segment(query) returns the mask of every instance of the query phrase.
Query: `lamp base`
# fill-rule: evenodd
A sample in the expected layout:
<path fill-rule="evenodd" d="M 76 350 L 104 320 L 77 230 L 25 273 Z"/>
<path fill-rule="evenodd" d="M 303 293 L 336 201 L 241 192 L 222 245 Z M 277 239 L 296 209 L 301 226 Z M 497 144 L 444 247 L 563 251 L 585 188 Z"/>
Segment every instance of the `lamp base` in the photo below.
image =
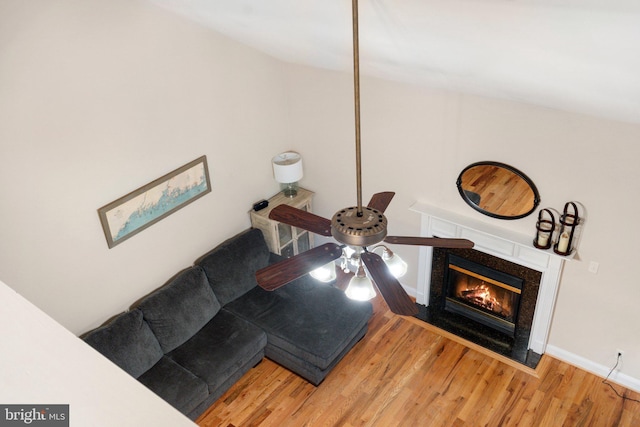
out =
<path fill-rule="evenodd" d="M 293 198 L 297 195 L 298 190 L 299 186 L 298 187 L 298 182 L 293 182 L 291 183 L 281 183 L 280 187 L 283 193 L 286 197 Z"/>

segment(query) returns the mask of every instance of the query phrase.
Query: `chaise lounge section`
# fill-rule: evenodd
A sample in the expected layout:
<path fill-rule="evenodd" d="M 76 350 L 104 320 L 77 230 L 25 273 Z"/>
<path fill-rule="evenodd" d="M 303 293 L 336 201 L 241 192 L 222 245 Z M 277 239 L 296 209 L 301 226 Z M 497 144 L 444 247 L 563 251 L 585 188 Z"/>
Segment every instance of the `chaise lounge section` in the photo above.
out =
<path fill-rule="evenodd" d="M 281 259 L 269 252 L 261 232 L 257 230 L 251 230 L 222 244 L 197 261 L 209 278 L 211 286 L 226 310 L 264 330 L 267 335 L 266 356 L 296 373 L 315 385 L 319 384 L 344 355 L 365 335 L 372 310 L 371 303 L 351 301 L 339 289 L 318 282 L 306 276 L 272 292 L 265 291 L 256 285 L 255 271 Z M 246 254 L 238 259 L 236 254 Z"/>

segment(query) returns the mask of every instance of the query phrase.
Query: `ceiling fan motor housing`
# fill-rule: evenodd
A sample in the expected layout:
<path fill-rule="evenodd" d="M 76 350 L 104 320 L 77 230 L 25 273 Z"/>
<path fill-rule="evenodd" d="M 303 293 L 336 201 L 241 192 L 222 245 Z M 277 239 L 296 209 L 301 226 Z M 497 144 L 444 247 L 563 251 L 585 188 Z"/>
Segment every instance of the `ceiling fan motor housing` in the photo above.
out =
<path fill-rule="evenodd" d="M 379 211 L 369 207 L 362 207 L 362 215 L 358 215 L 358 207 L 349 207 L 336 212 L 333 217 L 331 223 L 331 231 L 332 235 L 338 242 L 352 246 L 360 246 L 364 247 L 377 244 L 383 240 L 387 234 L 387 218 Z"/>

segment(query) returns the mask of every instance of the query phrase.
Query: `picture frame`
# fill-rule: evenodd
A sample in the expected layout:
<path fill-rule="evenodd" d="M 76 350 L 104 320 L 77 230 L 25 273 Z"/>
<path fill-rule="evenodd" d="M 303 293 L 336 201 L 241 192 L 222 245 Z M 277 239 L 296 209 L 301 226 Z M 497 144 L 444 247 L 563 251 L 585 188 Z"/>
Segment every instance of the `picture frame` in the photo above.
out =
<path fill-rule="evenodd" d="M 182 208 L 211 192 L 211 186 L 206 156 L 202 156 L 108 204 L 98 209 L 98 213 L 107 242 L 109 248 L 112 248 Z"/>

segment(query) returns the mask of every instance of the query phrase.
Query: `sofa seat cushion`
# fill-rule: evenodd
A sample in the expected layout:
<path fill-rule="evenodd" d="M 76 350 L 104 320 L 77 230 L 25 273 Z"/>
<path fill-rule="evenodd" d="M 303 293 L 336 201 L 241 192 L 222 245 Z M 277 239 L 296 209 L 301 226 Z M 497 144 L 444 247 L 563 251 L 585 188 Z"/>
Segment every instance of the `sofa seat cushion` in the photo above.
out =
<path fill-rule="evenodd" d="M 365 329 L 372 312 L 372 305 L 368 302 L 359 302 L 348 299 L 343 292 L 336 288 L 315 281 L 308 276 L 304 277 L 274 291 L 270 292 L 257 287 L 231 303 L 226 305 L 226 309 L 250 321 L 264 330 L 267 334 L 267 355 L 271 346 L 277 347 L 322 369 L 326 369 L 342 354 L 344 349 L 352 345 L 352 340 Z"/>
<path fill-rule="evenodd" d="M 173 350 L 188 340 L 213 318 L 220 309 L 220 304 L 214 294 L 202 269 L 196 266 L 182 271 L 165 285 L 142 300 L 138 306 L 156 337 L 165 354 Z"/>
<path fill-rule="evenodd" d="M 270 260 L 270 253 L 261 231 L 257 229 L 249 229 L 224 242 L 197 260 L 196 264 L 201 266 L 209 279 L 211 287 L 222 306 L 246 293 L 257 285 L 255 277 L 256 271 L 268 265 Z"/>
<path fill-rule="evenodd" d="M 209 395 L 208 385 L 203 381 L 168 357 L 164 356 L 150 369 L 138 378 L 139 381 L 175 408 L 185 414 L 189 413 L 201 403 L 207 399 Z"/>
<path fill-rule="evenodd" d="M 264 332 L 255 326 L 223 309 L 214 318 L 189 340 L 179 347 L 171 352 L 167 356 L 206 382 L 211 393 L 226 381 L 232 375 L 258 354 L 263 355 L 266 342 L 266 336 Z"/>
<path fill-rule="evenodd" d="M 84 341 L 136 379 L 153 366 L 162 358 L 163 354 L 160 344 L 143 318 L 143 313 L 139 310 L 135 309 L 119 315 L 105 325 L 91 331 L 83 336 Z"/>

